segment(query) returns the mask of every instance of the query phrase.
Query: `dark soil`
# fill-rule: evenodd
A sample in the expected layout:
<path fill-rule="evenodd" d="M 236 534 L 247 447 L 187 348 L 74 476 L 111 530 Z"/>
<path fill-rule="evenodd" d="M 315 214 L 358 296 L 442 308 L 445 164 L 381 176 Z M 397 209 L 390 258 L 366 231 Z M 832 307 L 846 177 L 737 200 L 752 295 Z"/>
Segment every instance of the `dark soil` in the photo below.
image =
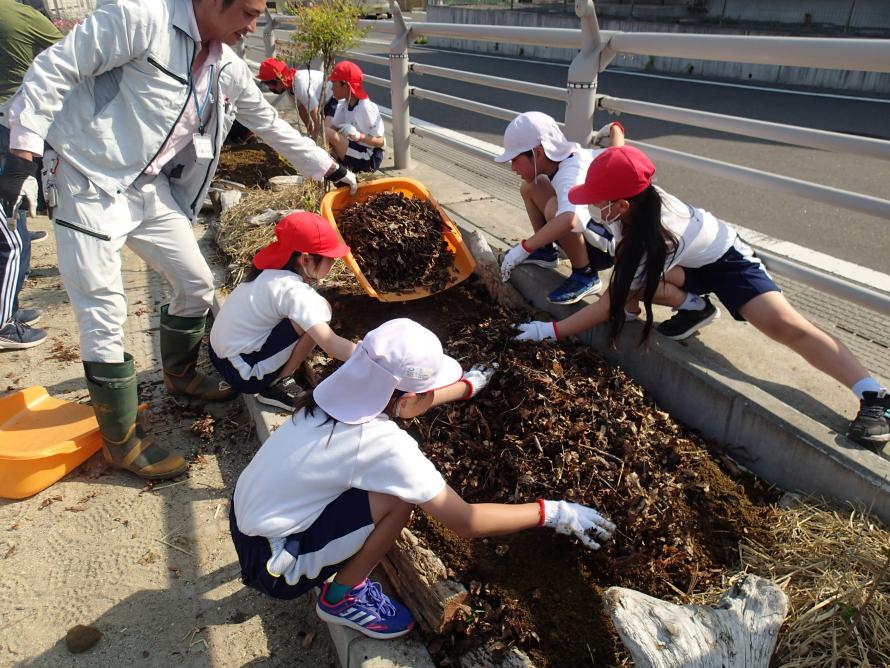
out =
<path fill-rule="evenodd" d="M 721 573 L 737 562 L 737 541 L 745 535 L 769 545 L 770 493 L 756 478 L 731 478 L 710 445 L 672 420 L 632 381 L 585 346 L 571 343 L 513 343 L 509 324 L 528 317 L 494 307 L 480 286 L 473 281 L 420 301 L 381 304 L 366 297 L 328 293 L 334 311 L 334 330 L 354 339 L 391 317 L 411 317 L 438 333 L 447 351 L 464 365 L 497 362 L 500 368 L 489 387 L 474 400 L 436 408 L 407 426 L 449 482 L 469 502 L 528 502 L 538 498 L 565 499 L 597 507 L 618 525 L 613 541 L 599 551 L 586 550 L 579 542 L 544 529 L 473 541 L 460 539 L 422 513 L 416 513 L 411 527 L 471 591 L 467 610 L 440 635 L 427 637 L 431 652 L 441 665 L 451 665 L 464 651 L 484 643 L 495 652 L 513 644 L 527 652 L 538 666 L 629 665 L 629 660 L 601 605 L 603 589 L 616 584 L 667 598 L 719 585 Z"/>
<path fill-rule="evenodd" d="M 221 151 L 219 165 L 215 177 L 237 182 L 248 187 L 265 187 L 269 178 L 282 175 L 291 175 L 299 173 L 285 159 L 281 157 L 269 146 L 259 143 L 241 145 L 225 145 Z"/>
<path fill-rule="evenodd" d="M 370 197 L 367 201 L 347 206 L 337 214 L 337 224 L 364 276 L 377 292 L 403 293 L 426 287 L 433 294 L 443 289 L 450 281 L 454 267 L 454 257 L 442 235 L 444 224 L 436 208 L 428 202 L 417 198 L 408 198 L 400 193 L 385 192 Z"/>

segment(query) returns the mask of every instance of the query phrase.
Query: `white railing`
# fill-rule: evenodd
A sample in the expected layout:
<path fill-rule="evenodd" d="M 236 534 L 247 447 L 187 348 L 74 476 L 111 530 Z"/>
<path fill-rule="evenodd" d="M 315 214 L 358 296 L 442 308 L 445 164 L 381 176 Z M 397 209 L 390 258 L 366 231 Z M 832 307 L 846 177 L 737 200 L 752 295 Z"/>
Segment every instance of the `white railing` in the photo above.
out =
<path fill-rule="evenodd" d="M 408 74 L 432 75 L 566 102 L 565 133 L 571 139 L 588 146 L 593 132 L 593 116 L 597 107 L 613 114 L 624 113 L 811 148 L 890 160 L 890 142 L 886 141 L 614 97 L 597 94 L 598 75 L 619 54 L 630 54 L 890 73 L 890 40 L 775 37 L 673 33 L 627 33 L 600 30 L 592 0 L 576 0 L 575 9 L 580 21 L 580 30 L 416 22 L 406 23 L 397 2 L 392 1 L 393 21 L 360 21 L 377 34 L 392 35 L 388 59 L 352 50 L 347 55 L 355 60 L 389 65 L 390 79 L 366 76 L 366 81 L 390 88 L 394 160 L 396 168 L 410 167 L 410 134 L 437 138 L 476 154 L 479 150 L 468 142 L 464 146 L 450 134 L 439 133 L 431 124 L 410 123 L 409 98 L 414 97 L 509 121 L 519 112 L 410 85 Z M 576 49 L 580 52 L 571 63 L 565 88 L 556 87 L 409 62 L 408 46 L 419 36 L 451 38 Z M 890 219 L 889 200 L 634 141 L 654 158 L 764 188 L 884 218 Z M 818 268 L 805 266 L 759 248 L 767 268 L 890 316 L 890 295 L 855 284 Z M 292 16 L 267 14 L 263 35 L 263 55 L 274 52 L 276 30 L 294 20 Z"/>

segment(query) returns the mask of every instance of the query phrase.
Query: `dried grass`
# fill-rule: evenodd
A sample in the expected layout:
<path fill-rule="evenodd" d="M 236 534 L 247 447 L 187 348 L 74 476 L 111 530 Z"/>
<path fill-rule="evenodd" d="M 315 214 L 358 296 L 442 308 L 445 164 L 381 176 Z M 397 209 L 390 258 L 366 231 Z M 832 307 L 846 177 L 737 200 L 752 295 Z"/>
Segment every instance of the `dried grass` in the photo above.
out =
<path fill-rule="evenodd" d="M 890 667 L 890 530 L 878 520 L 858 509 L 842 508 L 817 501 L 794 501 L 776 512 L 773 530 L 775 542 L 768 549 L 747 539 L 740 544 L 741 570 L 769 578 L 778 583 L 789 597 L 790 611 L 781 630 L 771 665 L 776 668 Z M 713 590 L 695 598 L 697 603 L 714 602 L 720 594 Z"/>

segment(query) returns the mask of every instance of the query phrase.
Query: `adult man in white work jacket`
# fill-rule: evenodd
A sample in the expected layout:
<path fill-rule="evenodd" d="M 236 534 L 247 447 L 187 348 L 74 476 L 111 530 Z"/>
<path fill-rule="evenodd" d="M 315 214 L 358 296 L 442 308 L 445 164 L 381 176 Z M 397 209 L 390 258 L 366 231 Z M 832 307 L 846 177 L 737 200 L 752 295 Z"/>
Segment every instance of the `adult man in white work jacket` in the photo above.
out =
<path fill-rule="evenodd" d="M 10 127 L 10 155 L 5 174 L 0 179 L 0 198 L 12 200 L 25 177 L 32 172 L 30 157 L 43 151 L 44 139 L 54 150 L 44 157 L 44 179 L 55 225 L 60 269 L 79 324 L 81 350 L 88 387 L 104 441 L 104 454 L 108 462 L 148 479 L 168 478 L 186 471 L 187 461 L 153 441 L 137 418 L 138 402 L 134 361 L 124 350 L 123 326 L 127 315 L 119 254 L 125 243 L 172 284 L 172 299 L 161 310 L 161 352 L 166 388 L 172 393 L 213 401 L 230 398 L 233 391 L 196 371 L 195 364 L 213 291 L 213 278 L 189 227 L 202 205 L 226 134 L 236 118 L 298 167 L 305 176 L 355 187 L 355 177 L 277 116 L 256 85 L 246 63 L 228 47 L 256 28 L 256 18 L 266 9 L 264 0 L 118 0 L 100 6 L 62 41 L 38 55 L 1 121 Z"/>

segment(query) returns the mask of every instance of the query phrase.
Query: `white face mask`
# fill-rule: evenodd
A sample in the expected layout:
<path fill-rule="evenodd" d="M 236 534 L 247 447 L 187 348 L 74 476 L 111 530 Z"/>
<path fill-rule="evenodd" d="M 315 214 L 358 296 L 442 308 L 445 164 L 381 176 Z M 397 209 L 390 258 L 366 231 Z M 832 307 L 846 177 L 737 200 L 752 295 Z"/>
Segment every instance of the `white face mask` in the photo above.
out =
<path fill-rule="evenodd" d="M 614 202 L 609 202 L 607 206 L 602 210 L 598 207 L 592 204 L 587 206 L 592 221 L 600 225 L 605 226 L 611 225 L 619 220 L 620 214 L 607 217 L 611 212 Z M 603 213 L 608 210 L 609 214 Z"/>

